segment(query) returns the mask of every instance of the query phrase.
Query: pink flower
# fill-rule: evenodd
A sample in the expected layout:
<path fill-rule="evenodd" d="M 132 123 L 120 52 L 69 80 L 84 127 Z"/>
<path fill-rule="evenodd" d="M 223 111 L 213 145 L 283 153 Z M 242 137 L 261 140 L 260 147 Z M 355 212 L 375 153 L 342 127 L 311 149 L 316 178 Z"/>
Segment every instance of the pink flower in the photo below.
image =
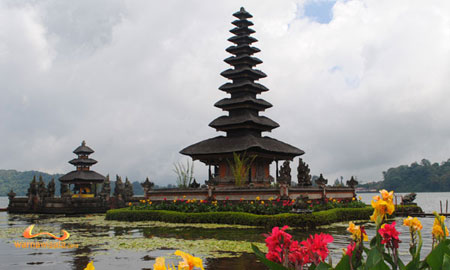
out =
<path fill-rule="evenodd" d="M 398 249 L 400 240 L 399 241 L 399 237 L 398 237 L 400 233 L 395 229 L 396 222 L 391 223 L 393 224 L 383 224 L 381 228 L 378 231 L 382 237 L 383 238 L 381 242 L 382 244 L 386 244 L 387 247 Z"/>

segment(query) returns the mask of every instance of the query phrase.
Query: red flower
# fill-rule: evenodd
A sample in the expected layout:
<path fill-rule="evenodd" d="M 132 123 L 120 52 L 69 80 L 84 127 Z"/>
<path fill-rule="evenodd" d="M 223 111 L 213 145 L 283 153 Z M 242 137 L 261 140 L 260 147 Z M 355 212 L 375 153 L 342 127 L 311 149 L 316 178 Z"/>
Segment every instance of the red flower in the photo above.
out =
<path fill-rule="evenodd" d="M 163 200 L 166 201 L 167 199 L 168 198 L 164 197 Z"/>
<path fill-rule="evenodd" d="M 393 224 L 383 224 L 379 231 L 378 231 L 382 237 L 383 238 L 381 242 L 382 244 L 386 244 L 387 247 L 398 249 L 400 241 L 398 237 L 400 233 L 395 229 L 396 222 L 391 223 Z"/>
<path fill-rule="evenodd" d="M 229 197 L 227 195 L 226 200 L 229 200 Z"/>
<path fill-rule="evenodd" d="M 280 202 L 280 198 L 278 198 L 277 197 L 276 202 Z"/>
<path fill-rule="evenodd" d="M 289 261 L 296 265 L 303 265 L 311 262 L 309 256 L 308 251 L 304 246 L 300 245 L 299 245 L 298 241 L 293 241 L 290 246 L 289 249 L 289 253 L 288 257 Z"/>
<path fill-rule="evenodd" d="M 269 251 L 266 255 L 266 258 L 272 261 L 280 263 L 282 262 L 285 255 L 284 253 L 289 250 L 290 244 L 291 246 L 292 236 L 284 231 L 289 227 L 285 226 L 280 229 L 279 227 L 274 227 L 271 233 L 267 235 L 265 233 L 266 238 L 265 241 Z"/>
<path fill-rule="evenodd" d="M 310 235 L 310 237 L 306 240 L 301 242 L 301 243 L 308 251 L 309 256 L 312 262 L 317 265 L 322 261 L 324 261 L 327 256 L 328 256 L 329 252 L 327 245 L 332 242 L 333 242 L 334 238 L 331 235 L 327 234 L 319 233 L 321 234 L 315 234 L 314 236 Z"/>

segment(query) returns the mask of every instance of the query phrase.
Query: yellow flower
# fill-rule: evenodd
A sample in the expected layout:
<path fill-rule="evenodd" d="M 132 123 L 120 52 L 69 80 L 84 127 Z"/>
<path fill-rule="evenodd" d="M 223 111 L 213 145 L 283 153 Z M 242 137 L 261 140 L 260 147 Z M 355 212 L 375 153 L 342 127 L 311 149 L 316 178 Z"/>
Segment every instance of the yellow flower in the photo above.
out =
<path fill-rule="evenodd" d="M 380 191 L 381 195 L 382 195 L 382 199 L 385 201 L 389 201 L 392 202 L 393 200 L 393 193 L 394 193 L 393 191 L 389 192 L 386 190 L 384 189 Z"/>
<path fill-rule="evenodd" d="M 152 203 L 152 201 L 149 201 L 148 204 L 151 205 Z"/>
<path fill-rule="evenodd" d="M 176 203 L 176 199 L 174 199 L 173 202 Z"/>
<path fill-rule="evenodd" d="M 204 270 L 201 258 L 195 257 L 187 253 L 177 250 L 174 254 L 178 256 L 182 257 L 183 261 L 179 263 L 178 268 L 180 270 L 191 270 L 195 268 L 193 267 L 198 267 L 203 270 Z"/>
<path fill-rule="evenodd" d="M 275 198 L 271 197 L 270 196 L 269 201 L 271 201 Z"/>
<path fill-rule="evenodd" d="M 255 202 L 252 201 L 249 203 L 253 204 Z"/>
<path fill-rule="evenodd" d="M 352 201 L 356 200 L 355 196 L 354 198 L 353 196 Z"/>
<path fill-rule="evenodd" d="M 166 266 L 165 265 L 165 261 L 164 257 L 157 257 L 153 266 L 153 270 L 167 270 Z"/>
<path fill-rule="evenodd" d="M 360 195 L 358 198 L 361 202 L 362 198 Z"/>
<path fill-rule="evenodd" d="M 405 226 L 410 227 L 410 231 L 412 231 L 413 232 L 422 230 L 423 227 L 421 223 L 416 217 L 412 218 L 413 217 L 409 216 L 408 217 L 404 219 L 403 224 Z"/>
<path fill-rule="evenodd" d="M 444 226 L 445 232 L 445 236 L 449 236 L 449 231 L 447 227 L 445 225 L 445 219 L 447 219 L 443 216 L 440 216 L 436 214 L 434 215 L 436 215 L 433 226 L 432 230 L 432 234 L 434 238 L 440 240 L 444 237 L 444 233 L 443 228 Z"/>
<path fill-rule="evenodd" d="M 83 269 L 85 270 L 95 270 L 95 268 L 93 264 L 93 261 L 90 261 L 86 267 L 86 268 Z"/>
<path fill-rule="evenodd" d="M 258 197 L 257 195 L 256 200 L 259 201 L 260 199 L 259 195 Z"/>
<path fill-rule="evenodd" d="M 356 226 L 353 222 L 349 222 L 349 226 L 346 230 L 352 234 L 351 238 L 356 241 L 358 242 L 361 241 L 361 230 L 360 226 Z M 363 241 L 368 241 L 368 235 L 365 233 L 363 233 Z"/>
<path fill-rule="evenodd" d="M 384 218 L 386 214 L 392 215 L 392 214 L 395 210 L 395 206 L 393 203 L 393 191 L 389 192 L 385 190 L 381 190 L 380 192 L 381 196 L 374 196 L 372 201 L 371 202 L 372 207 L 374 208 L 374 212 L 372 216 L 370 217 L 372 221 L 377 222 L 375 223 L 381 222 Z"/>
<path fill-rule="evenodd" d="M 132 206 L 132 203 L 130 202 L 127 204 L 130 206 Z"/>
<path fill-rule="evenodd" d="M 264 201 L 261 201 L 261 204 L 264 205 Z"/>

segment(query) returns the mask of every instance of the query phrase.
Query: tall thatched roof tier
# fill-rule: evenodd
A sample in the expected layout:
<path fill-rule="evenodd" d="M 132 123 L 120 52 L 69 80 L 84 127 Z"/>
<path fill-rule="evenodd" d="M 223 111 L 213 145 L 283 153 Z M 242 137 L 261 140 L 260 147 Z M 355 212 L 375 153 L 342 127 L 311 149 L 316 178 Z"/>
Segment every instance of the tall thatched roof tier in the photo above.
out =
<path fill-rule="evenodd" d="M 233 152 L 241 153 L 246 152 L 264 158 L 264 166 L 268 166 L 267 162 L 275 160 L 291 160 L 296 156 L 304 154 L 302 150 L 288 144 L 269 137 L 263 137 L 261 132 L 269 132 L 280 125 L 266 116 L 259 115 L 263 111 L 273 106 L 268 102 L 256 96 L 270 90 L 256 81 L 268 75 L 254 67 L 262 63 L 259 58 L 252 56 L 261 50 L 250 45 L 258 40 L 251 36 L 255 31 L 249 27 L 254 24 L 248 20 L 252 15 L 242 8 L 232 15 L 238 19 L 232 22 L 235 27 L 229 31 L 234 35 L 227 40 L 235 44 L 225 50 L 233 55 L 223 61 L 232 66 L 220 74 L 230 80 L 218 88 L 231 96 L 222 99 L 213 105 L 229 113 L 213 120 L 209 125 L 217 130 L 226 132 L 226 136 L 221 136 L 205 140 L 185 148 L 179 152 L 190 156 L 194 159 L 198 159 L 210 165 L 231 157 Z"/>

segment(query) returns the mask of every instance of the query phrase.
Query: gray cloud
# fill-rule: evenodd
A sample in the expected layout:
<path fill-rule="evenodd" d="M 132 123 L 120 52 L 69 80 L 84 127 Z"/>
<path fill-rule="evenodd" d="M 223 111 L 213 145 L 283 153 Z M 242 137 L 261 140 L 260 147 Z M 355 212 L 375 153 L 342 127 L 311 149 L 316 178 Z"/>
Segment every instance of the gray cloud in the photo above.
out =
<path fill-rule="evenodd" d="M 241 1 L 137 1 L 78 1 L 72 2 L 50 1 L 0 2 L 0 150 L 3 154 L 0 158 L 1 168 L 39 169 L 51 172 L 71 171 L 72 150 L 84 139 L 97 152 L 92 156 L 100 162 L 94 168 L 101 173 L 126 175 L 135 180 L 143 180 L 147 175 L 159 184 L 174 182 L 173 163 L 185 159 L 177 151 L 188 145 L 218 134 L 206 124 L 223 113 L 212 105 L 226 95 L 217 89 L 226 80 L 218 74 L 228 67 L 222 60 L 228 56 L 224 49 L 229 45 L 231 14 L 242 5 Z M 381 179 L 381 172 L 387 168 L 427 158 L 436 161 L 447 160 L 450 143 L 449 103 L 450 39 L 450 7 L 448 1 L 437 1 L 432 4 L 421 1 L 368 1 L 338 1 L 333 8 L 333 19 L 326 25 L 300 15 L 305 1 L 245 1 L 244 5 L 254 16 L 257 45 L 262 51 L 258 56 L 265 62 L 259 68 L 269 75 L 260 82 L 272 90 L 261 96 L 275 105 L 264 113 L 282 125 L 270 135 L 306 150 L 304 157 L 316 175 L 322 172 L 329 178 L 357 176 L 364 181 Z M 206 168 L 200 163 L 196 165 L 196 178 L 203 180 L 206 176 Z"/>

